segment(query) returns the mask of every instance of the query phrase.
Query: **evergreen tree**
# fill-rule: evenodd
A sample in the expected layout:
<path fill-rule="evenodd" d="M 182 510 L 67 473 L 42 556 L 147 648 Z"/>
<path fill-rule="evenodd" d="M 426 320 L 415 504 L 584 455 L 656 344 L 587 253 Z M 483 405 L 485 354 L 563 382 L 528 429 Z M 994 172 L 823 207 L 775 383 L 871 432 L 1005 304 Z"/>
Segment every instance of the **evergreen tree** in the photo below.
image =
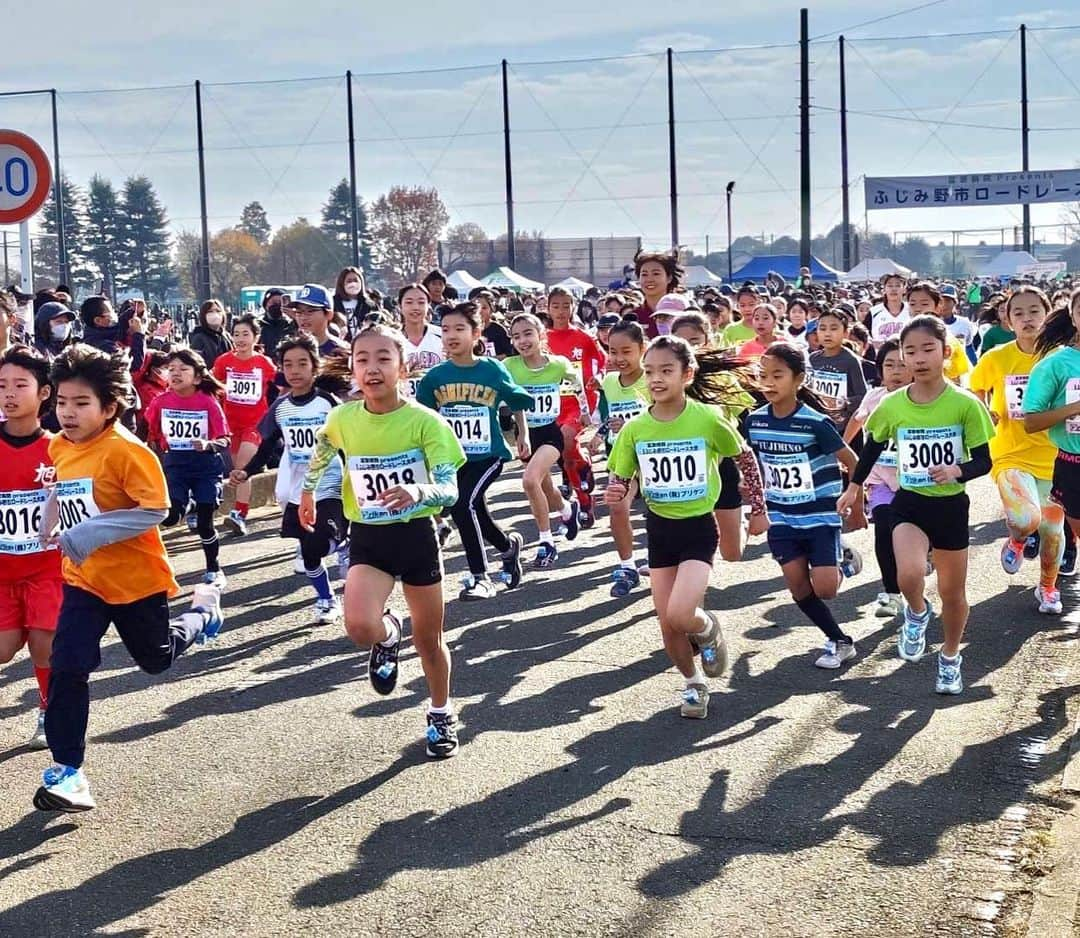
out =
<path fill-rule="evenodd" d="M 144 176 L 132 176 L 125 181 L 121 202 L 121 236 L 118 257 L 118 279 L 121 286 L 137 289 L 148 299 L 164 300 L 176 281 L 170 254 L 170 238 L 166 213 L 149 179 Z"/>
<path fill-rule="evenodd" d="M 338 248 L 341 267 L 351 265 L 351 221 L 349 209 L 350 197 L 350 187 L 347 179 L 343 179 L 331 188 L 327 201 L 322 208 L 322 217 L 321 230 L 330 237 Z M 358 195 L 355 214 L 357 229 L 360 266 L 367 280 L 372 275 L 372 245 L 367 210 L 362 200 Z"/>
<path fill-rule="evenodd" d="M 118 261 L 121 250 L 122 222 L 120 207 L 116 192 L 111 182 L 96 174 L 90 180 L 87 203 L 87 230 L 86 239 L 88 256 L 101 278 L 103 291 L 112 298 L 116 296 Z"/>
<path fill-rule="evenodd" d="M 94 279 L 93 271 L 87 266 L 86 233 L 86 207 L 83 191 L 64 174 L 61 179 L 61 191 L 63 200 L 65 244 L 68 264 L 66 282 L 74 289 L 90 290 Z M 33 259 L 35 285 L 56 286 L 60 279 L 55 200 L 55 186 L 49 190 L 49 196 L 41 210 L 40 220 L 43 237 L 39 239 Z"/>
<path fill-rule="evenodd" d="M 249 203 L 243 208 L 238 229 L 252 236 L 258 244 L 265 246 L 270 242 L 271 228 L 264 208 L 258 200 Z"/>

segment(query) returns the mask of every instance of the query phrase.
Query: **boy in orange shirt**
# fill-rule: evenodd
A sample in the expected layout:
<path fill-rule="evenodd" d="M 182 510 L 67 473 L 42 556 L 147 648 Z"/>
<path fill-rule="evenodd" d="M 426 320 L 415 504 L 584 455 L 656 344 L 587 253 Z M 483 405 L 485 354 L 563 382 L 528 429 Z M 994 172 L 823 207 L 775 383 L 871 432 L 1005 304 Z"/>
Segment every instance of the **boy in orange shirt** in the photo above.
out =
<path fill-rule="evenodd" d="M 170 620 L 168 598 L 179 591 L 157 526 L 167 515 L 169 503 L 164 474 L 154 453 L 118 423 L 131 390 L 126 360 L 81 344 L 70 347 L 54 363 L 51 377 L 56 393 L 56 414 L 62 430 L 49 446 L 57 480 L 43 513 L 41 535 L 45 544 L 59 544 L 63 555 L 63 596 L 52 653 L 52 672 L 45 726 L 47 741 L 57 764 L 45 771 L 44 782 L 33 798 L 38 809 L 77 812 L 96 807 L 82 768 L 89 707 L 89 674 L 100 665 L 100 641 L 112 623 L 137 664 L 148 673 L 161 673 L 196 640 L 214 638 L 223 626 L 219 590 L 205 583 L 195 587 L 192 610 Z"/>

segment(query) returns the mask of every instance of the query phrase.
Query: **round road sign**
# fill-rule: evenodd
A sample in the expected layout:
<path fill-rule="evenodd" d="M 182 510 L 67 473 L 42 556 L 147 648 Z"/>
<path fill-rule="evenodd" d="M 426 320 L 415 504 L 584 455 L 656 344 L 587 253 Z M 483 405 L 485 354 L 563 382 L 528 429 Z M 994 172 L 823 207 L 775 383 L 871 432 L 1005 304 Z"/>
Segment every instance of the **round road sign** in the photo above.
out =
<path fill-rule="evenodd" d="M 44 151 L 34 140 L 20 132 L 12 130 L 0 130 L 0 224 L 10 224 L 25 221 L 38 211 L 47 199 L 52 180 L 50 164 Z"/>

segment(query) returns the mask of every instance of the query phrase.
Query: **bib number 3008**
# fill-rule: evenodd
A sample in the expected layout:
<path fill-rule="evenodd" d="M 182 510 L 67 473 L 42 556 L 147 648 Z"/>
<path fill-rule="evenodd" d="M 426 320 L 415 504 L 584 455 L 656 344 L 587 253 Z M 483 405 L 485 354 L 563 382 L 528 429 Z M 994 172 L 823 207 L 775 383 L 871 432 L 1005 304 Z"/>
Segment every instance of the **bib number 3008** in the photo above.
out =
<path fill-rule="evenodd" d="M 906 487 L 925 487 L 936 484 L 929 473 L 932 468 L 959 465 L 964 455 L 962 428 L 958 426 L 935 428 L 901 428 L 898 433 L 899 453 L 899 482 Z"/>

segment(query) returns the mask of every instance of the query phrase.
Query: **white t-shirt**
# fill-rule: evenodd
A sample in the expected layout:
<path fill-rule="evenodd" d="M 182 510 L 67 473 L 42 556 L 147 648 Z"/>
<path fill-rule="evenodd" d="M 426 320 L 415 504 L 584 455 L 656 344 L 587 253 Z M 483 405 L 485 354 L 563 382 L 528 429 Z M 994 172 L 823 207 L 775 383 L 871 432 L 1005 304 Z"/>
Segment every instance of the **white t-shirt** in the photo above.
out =
<path fill-rule="evenodd" d="M 875 305 L 871 310 L 871 339 L 874 345 L 881 345 L 886 339 L 896 336 L 898 337 L 904 326 L 912 318 L 909 304 L 905 301 L 898 316 L 893 316 L 884 304 Z"/>
<path fill-rule="evenodd" d="M 406 365 L 409 372 L 425 371 L 445 360 L 445 354 L 442 343 L 441 331 L 439 327 L 429 324 L 419 343 L 414 345 L 406 335 L 405 339 Z"/>
<path fill-rule="evenodd" d="M 805 326 L 801 332 L 796 334 L 791 331 L 792 327 L 789 323 L 781 329 L 780 333 L 783 339 L 798 346 L 808 347 L 808 341 L 807 332 Z"/>
<path fill-rule="evenodd" d="M 975 329 L 974 323 L 965 317 L 954 315 L 953 321 L 945 323 L 950 333 L 956 338 L 966 347 L 972 343 L 974 335 Z"/>

